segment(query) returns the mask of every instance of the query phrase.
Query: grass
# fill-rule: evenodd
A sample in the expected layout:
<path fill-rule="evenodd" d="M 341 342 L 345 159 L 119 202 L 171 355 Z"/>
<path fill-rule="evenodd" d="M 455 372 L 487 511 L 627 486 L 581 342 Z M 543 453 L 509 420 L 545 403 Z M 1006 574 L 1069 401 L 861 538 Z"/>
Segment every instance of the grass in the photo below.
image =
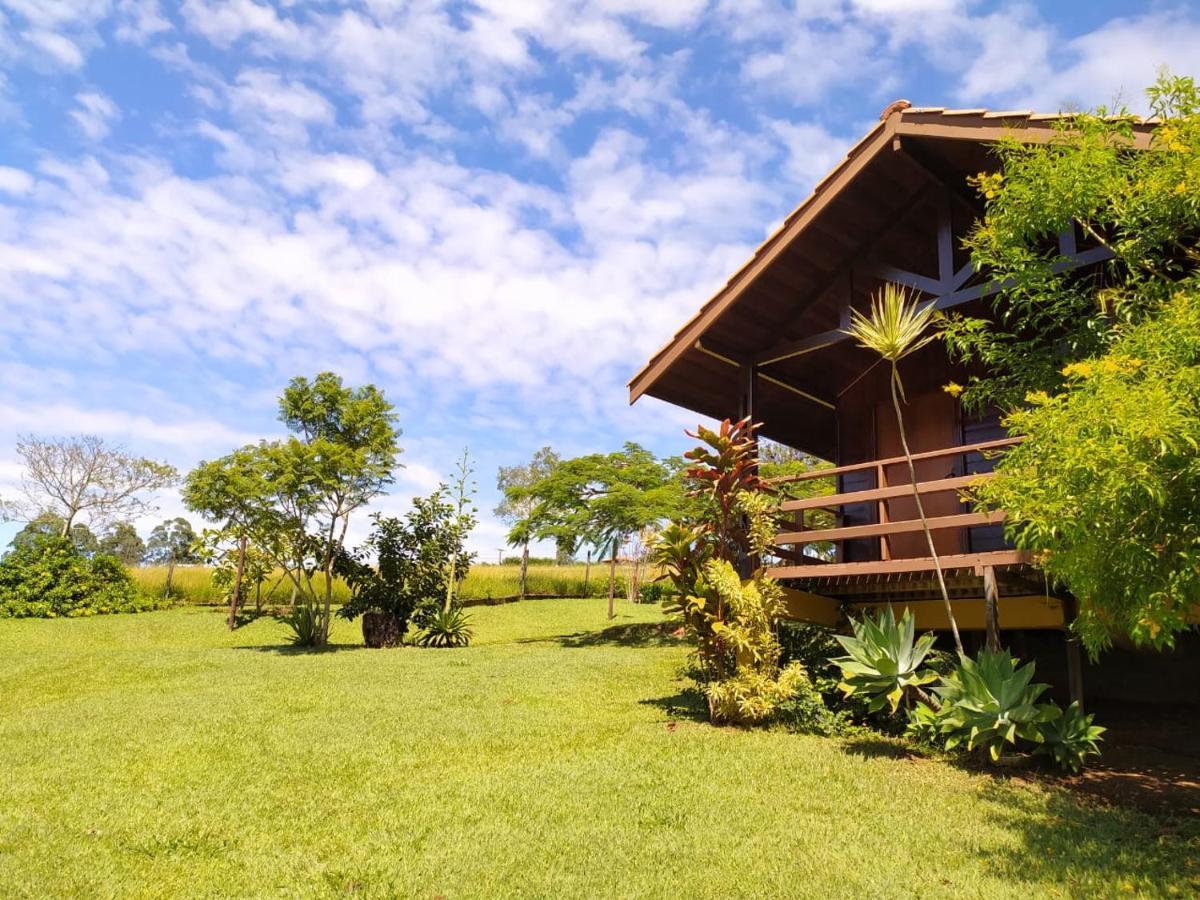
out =
<path fill-rule="evenodd" d="M 607 596 L 607 564 L 595 563 L 588 574 L 584 564 L 563 565 L 530 565 L 527 576 L 527 592 L 534 595 L 571 596 Z M 460 589 L 462 598 L 481 599 L 516 596 L 519 584 L 519 567 L 513 565 L 477 564 L 472 566 Z M 227 601 L 211 583 L 211 570 L 202 566 L 178 566 L 175 570 L 172 586 L 173 596 L 184 602 L 202 605 L 221 605 Z M 160 597 L 165 593 L 167 566 L 140 566 L 129 570 L 140 587 L 151 596 Z M 286 603 L 290 596 L 290 585 L 285 579 L 272 589 L 278 579 L 273 576 L 264 583 L 262 591 L 265 603 Z M 629 565 L 618 567 L 617 582 L 618 595 L 625 595 Z M 348 597 L 348 587 L 338 579 L 334 586 L 334 601 L 342 604 Z"/>
<path fill-rule="evenodd" d="M 844 742 L 778 732 L 714 729 L 677 676 L 687 650 L 664 630 L 657 607 L 622 603 L 616 623 L 605 622 L 602 600 L 553 600 L 473 609 L 477 643 L 463 650 L 361 650 L 357 626 L 339 621 L 330 652 L 304 653 L 284 649 L 284 626 L 262 619 L 230 634 L 217 610 L 192 608 L 81 620 L 0 620 L 0 882 L 5 896 L 378 896 L 451 897 L 745 896 L 996 897 L 1194 894 L 1199 889 L 1197 824 L 1159 822 L 1128 810 L 1089 808 L 1059 789 L 1015 785 L 907 754 L 886 741 Z"/>

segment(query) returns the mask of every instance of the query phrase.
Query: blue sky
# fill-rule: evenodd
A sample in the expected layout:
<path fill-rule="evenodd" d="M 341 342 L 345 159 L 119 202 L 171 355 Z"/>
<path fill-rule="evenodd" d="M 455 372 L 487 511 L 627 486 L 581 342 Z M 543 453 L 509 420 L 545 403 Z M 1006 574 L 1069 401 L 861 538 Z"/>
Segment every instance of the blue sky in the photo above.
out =
<path fill-rule="evenodd" d="M 1052 110 L 1125 100 L 1136 106 L 1160 65 L 1193 75 L 1200 59 L 1200 11 L 1194 3 L 1001 3 L 965 0 L 484 0 L 474 3 L 266 0 L 0 0 L 0 497 L 17 493 L 21 471 L 12 449 L 17 434 L 94 433 L 185 469 L 252 439 L 279 434 L 274 400 L 289 377 L 328 369 L 381 386 L 399 409 L 406 467 L 380 509 L 395 513 L 436 484 L 465 445 L 477 460 L 483 521 L 472 543 L 489 559 L 502 544 L 503 527 L 491 518 L 496 466 L 522 461 L 546 443 L 571 456 L 636 440 L 664 453 L 684 450 L 690 415 L 650 400 L 628 408 L 625 382 L 800 200 L 894 98 L 932 105 Z M 159 516 L 180 512 L 178 497 L 161 495 Z"/>

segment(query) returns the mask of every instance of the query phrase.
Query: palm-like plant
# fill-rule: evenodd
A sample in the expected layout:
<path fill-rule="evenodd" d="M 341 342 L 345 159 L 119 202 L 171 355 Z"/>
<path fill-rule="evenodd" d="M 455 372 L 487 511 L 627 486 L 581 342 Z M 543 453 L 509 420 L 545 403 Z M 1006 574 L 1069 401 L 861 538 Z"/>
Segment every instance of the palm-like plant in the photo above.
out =
<path fill-rule="evenodd" d="M 876 620 L 867 615 L 860 620 L 850 620 L 854 636 L 834 635 L 849 655 L 831 659 L 842 671 L 842 680 L 839 687 L 847 697 L 859 693 L 867 698 L 869 712 L 877 712 L 887 701 L 894 713 L 907 688 L 915 689 L 936 679 L 936 672 L 921 667 L 935 640 L 933 634 L 926 634 L 915 640 L 915 625 L 911 611 L 906 609 L 898 624 L 889 605 Z"/>
<path fill-rule="evenodd" d="M 911 453 L 908 445 L 902 410 L 904 391 L 898 368 L 899 362 L 934 340 L 936 335 L 927 331 L 937 311 L 932 304 L 921 305 L 902 287 L 889 283 L 873 298 L 869 315 L 852 309 L 850 326 L 844 331 L 862 346 L 879 355 L 891 365 L 891 394 L 903 452 L 906 460 L 916 506 L 934 566 L 956 648 L 960 658 L 965 654 L 948 594 L 940 561 L 923 506 Z"/>
<path fill-rule="evenodd" d="M 467 647 L 474 634 L 470 624 L 471 618 L 462 608 L 454 607 L 450 609 L 440 609 L 432 618 L 417 641 L 420 646 L 440 648 Z"/>

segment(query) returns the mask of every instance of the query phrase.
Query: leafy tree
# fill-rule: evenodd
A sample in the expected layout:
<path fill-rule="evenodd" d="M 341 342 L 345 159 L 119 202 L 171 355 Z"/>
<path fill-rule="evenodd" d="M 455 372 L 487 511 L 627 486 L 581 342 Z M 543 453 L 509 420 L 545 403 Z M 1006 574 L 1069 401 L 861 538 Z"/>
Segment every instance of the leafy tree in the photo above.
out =
<path fill-rule="evenodd" d="M 1030 391 L 1057 393 L 1069 386 L 1062 370 L 1072 362 L 1101 354 L 1117 338 L 1117 328 L 1154 315 L 1173 293 L 1175 283 L 1196 269 L 1200 216 L 1200 92 L 1192 79 L 1163 76 L 1148 92 L 1150 107 L 1161 122 L 1150 137 L 1151 152 L 1131 151 L 1134 119 L 1122 110 L 1114 114 L 1104 108 L 1067 117 L 1055 123 L 1055 137 L 1045 144 L 1024 144 L 1015 138 L 997 144 L 1001 170 L 973 179 L 986 200 L 986 214 L 966 242 L 977 267 L 1006 286 L 993 300 L 989 316 L 951 316 L 942 327 L 950 351 L 977 370 L 962 390 L 964 404 L 979 411 L 995 406 L 1007 411 L 1021 407 Z M 1071 243 L 1109 248 L 1113 259 L 1089 270 L 1056 271 L 1061 254 L 1059 234 L 1068 234 Z"/>
<path fill-rule="evenodd" d="M 502 492 L 502 499 L 493 512 L 499 519 L 511 526 L 507 541 L 511 547 L 521 546 L 521 570 L 519 578 L 519 595 L 523 600 L 526 595 L 527 570 L 529 562 L 529 545 L 535 531 L 531 518 L 537 506 L 537 501 L 530 491 L 531 487 L 548 477 L 562 459 L 549 445 L 537 450 L 528 464 L 500 467 L 497 478 L 497 488 Z M 561 541 L 570 542 L 573 537 L 564 533 L 558 537 Z"/>
<path fill-rule="evenodd" d="M 132 524 L 127 522 L 118 522 L 107 531 L 104 536 L 99 539 L 98 552 L 114 556 L 127 566 L 137 565 L 141 562 L 146 550 L 146 545 Z"/>
<path fill-rule="evenodd" d="M 1017 545 L 1038 552 L 1038 562 L 1052 580 L 1074 594 L 1080 606 L 1075 628 L 1093 657 L 1110 644 L 1114 634 L 1130 635 L 1138 644 L 1169 648 L 1200 606 L 1200 376 L 1200 279 L 1191 279 L 1154 317 L 1123 328 L 1106 353 L 1065 367 L 1066 388 L 1057 394 L 1031 394 L 1029 406 L 1008 416 L 1007 427 L 1028 437 L 1001 460 L 995 478 L 976 487 L 975 496 L 986 507 L 1006 510 L 1009 532 Z"/>
<path fill-rule="evenodd" d="M 64 519 L 52 512 L 42 512 L 29 521 L 14 537 L 10 543 L 11 547 L 19 549 L 30 545 L 47 536 L 62 536 L 64 531 Z M 69 539 L 77 552 L 86 557 L 95 554 L 99 548 L 99 541 L 85 523 L 75 523 L 70 529 Z"/>
<path fill-rule="evenodd" d="M 178 479 L 177 470 L 168 464 L 132 455 L 96 436 L 47 439 L 25 436 L 17 442 L 16 449 L 24 464 L 23 486 L 28 500 L 36 510 L 53 512 L 63 520 L 61 535 L 69 535 L 77 516 L 86 514 L 93 523 L 136 518 L 152 508 L 144 495 L 174 485 Z"/>
<path fill-rule="evenodd" d="M 903 415 L 904 390 L 898 367 L 900 362 L 938 337 L 928 330 L 936 311 L 932 304 L 918 305 L 903 288 L 893 284 L 885 284 L 881 292 L 873 298 L 869 315 L 851 309 L 851 324 L 847 331 L 860 345 L 875 352 L 890 365 L 890 382 L 891 396 L 903 452 L 908 467 L 914 500 L 935 570 L 956 649 L 960 657 L 964 655 L 964 649 L 948 593 L 940 561 L 924 509 L 911 453 L 909 449 Z"/>
<path fill-rule="evenodd" d="M 200 562 L 200 558 L 196 548 L 197 537 L 189 521 L 181 516 L 163 521 L 154 527 L 150 534 L 143 559 L 149 563 L 168 566 L 165 588 L 166 597 L 171 595 L 173 572 L 176 565 Z"/>
<path fill-rule="evenodd" d="M 237 536 L 244 554 L 250 541 L 274 559 L 308 604 L 316 605 L 316 645 L 328 643 L 335 563 L 343 554 L 344 539 L 352 513 L 382 493 L 391 482 L 400 451 L 393 407 L 374 385 L 350 389 L 333 373 L 323 373 L 312 380 L 294 378 L 280 398 L 280 418 L 294 434 L 285 439 L 246 446 L 218 460 L 202 463 L 188 476 L 183 493 L 188 508 L 224 524 L 224 531 Z M 239 577 L 232 595 L 230 621 L 232 628 L 241 594 Z M 317 575 L 324 581 L 319 589 L 312 581 Z"/>
<path fill-rule="evenodd" d="M 459 511 L 444 485 L 427 497 L 414 499 L 412 507 L 402 518 L 374 515 L 374 526 L 366 544 L 355 553 L 344 555 L 339 561 L 339 569 L 351 587 L 352 597 L 337 613 L 350 620 L 368 612 L 384 613 L 392 619 L 396 640 L 402 638 L 414 616 L 421 627 L 445 610 L 445 598 L 453 595 L 452 574 L 456 580 L 466 576 L 473 557 L 463 546 L 470 528 L 464 528 Z M 373 556 L 375 565 L 368 564 Z"/>
<path fill-rule="evenodd" d="M 1001 171 L 975 179 L 987 202 L 986 216 L 967 241 L 976 265 L 1004 284 L 987 317 L 954 316 L 942 328 L 949 349 L 978 372 L 964 387 L 947 386 L 972 408 L 1000 407 L 1008 430 L 1028 438 L 997 463 L 996 477 L 975 493 L 983 507 L 1003 506 L 1008 535 L 1020 546 L 1044 552 L 1038 560 L 1055 583 L 1077 597 L 1081 612 L 1074 627 L 1094 656 L 1119 632 L 1151 646 L 1170 646 L 1197 600 L 1196 468 L 1200 463 L 1196 429 L 1194 314 L 1200 246 L 1200 93 L 1192 79 L 1164 77 L 1147 93 L 1158 121 L 1147 151 L 1132 151 L 1133 119 L 1101 109 L 1065 118 L 1051 142 L 1030 147 L 1011 140 L 1000 144 Z M 1056 271 L 1062 240 L 1109 250 L 1111 259 L 1086 271 Z"/>
<path fill-rule="evenodd" d="M 525 521 L 529 536 L 538 539 L 554 539 L 564 535 L 579 536 L 598 551 L 609 555 L 608 617 L 614 618 L 616 561 L 620 546 L 639 530 L 679 514 L 686 504 L 681 474 L 682 462 L 677 459 L 658 460 L 651 452 L 634 443 L 627 443 L 621 451 L 607 454 L 593 454 L 560 462 L 547 475 L 521 492 L 535 500 L 531 513 Z M 526 538 L 526 534 L 514 528 L 509 537 Z"/>

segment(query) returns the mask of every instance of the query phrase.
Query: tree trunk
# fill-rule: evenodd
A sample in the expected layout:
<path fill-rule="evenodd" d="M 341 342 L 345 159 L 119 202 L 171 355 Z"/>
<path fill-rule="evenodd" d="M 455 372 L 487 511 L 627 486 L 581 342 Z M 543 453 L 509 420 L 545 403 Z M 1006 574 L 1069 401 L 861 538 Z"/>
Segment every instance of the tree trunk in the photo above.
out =
<path fill-rule="evenodd" d="M 168 562 L 168 569 L 166 579 L 164 599 L 169 599 L 171 595 L 173 573 L 175 566 L 175 561 L 172 555 Z"/>
<path fill-rule="evenodd" d="M 618 542 L 614 537 L 610 559 L 609 576 L 608 601 L 608 619 L 615 619 L 615 573 L 617 560 L 618 546 Z"/>
<path fill-rule="evenodd" d="M 247 545 L 247 538 L 243 535 L 239 540 L 239 553 L 234 586 L 231 598 L 228 622 L 228 628 L 232 631 L 235 627 L 237 614 L 240 603 Z"/>
<path fill-rule="evenodd" d="M 924 510 L 916 476 L 915 468 L 907 442 L 898 387 L 900 383 L 897 365 L 893 362 L 892 367 L 891 392 L 898 425 L 899 436 L 907 465 L 913 490 L 913 496 L 926 539 L 930 554 L 935 566 L 936 574 L 956 648 L 960 658 L 965 656 L 963 646 L 948 594 L 940 562 Z"/>
<path fill-rule="evenodd" d="M 584 597 L 588 597 L 588 590 L 590 574 L 590 570 L 592 551 L 589 549 L 586 556 L 585 572 L 583 584 L 583 593 Z"/>
<path fill-rule="evenodd" d="M 519 578 L 519 596 L 521 600 L 526 599 L 527 589 L 527 574 L 529 555 L 529 550 L 528 541 L 523 544 Z"/>

